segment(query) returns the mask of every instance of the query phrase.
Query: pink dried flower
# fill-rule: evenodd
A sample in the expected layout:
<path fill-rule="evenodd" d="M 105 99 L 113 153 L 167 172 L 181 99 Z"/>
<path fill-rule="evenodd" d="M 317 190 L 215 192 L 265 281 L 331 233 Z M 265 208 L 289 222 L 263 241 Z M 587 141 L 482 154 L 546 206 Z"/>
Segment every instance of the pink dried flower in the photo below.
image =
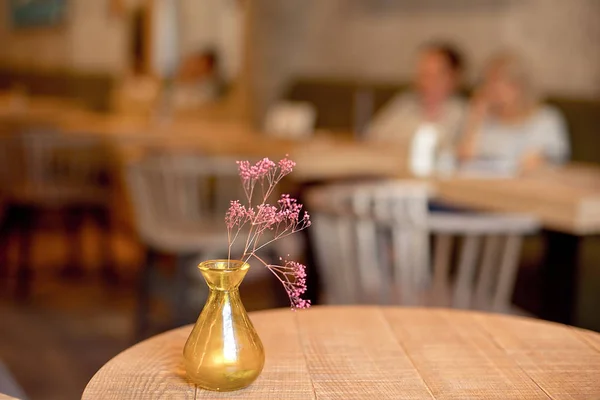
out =
<path fill-rule="evenodd" d="M 257 259 L 275 275 L 282 283 L 290 299 L 292 309 L 305 308 L 310 307 L 310 301 L 300 298 L 306 292 L 306 267 L 294 261 L 285 260 L 283 266 L 268 264 L 255 253 L 272 242 L 309 227 L 311 223 L 309 214 L 305 212 L 301 215 L 303 206 L 287 194 L 282 194 L 276 206 L 268 204 L 267 200 L 281 179 L 292 171 L 296 164 L 286 156 L 281 160 L 277 164 L 265 157 L 253 165 L 248 161 L 237 161 L 240 178 L 246 195 L 247 205 L 243 205 L 239 200 L 231 201 L 230 207 L 225 216 L 225 221 L 228 231 L 230 253 L 233 244 L 244 226 L 248 225 L 248 235 L 241 259 L 247 261 L 251 258 Z M 262 192 L 262 202 L 253 207 L 252 202 L 257 184 Z M 261 243 L 262 236 L 266 230 L 273 232 L 265 243 Z"/>
<path fill-rule="evenodd" d="M 306 267 L 302 264 L 294 261 L 279 259 L 283 261 L 284 266 L 278 265 L 267 265 L 267 267 L 280 281 L 283 285 L 290 300 L 292 309 L 305 309 L 310 307 L 310 300 L 303 299 L 302 296 L 306 291 Z"/>
<path fill-rule="evenodd" d="M 242 181 L 255 181 L 263 178 L 267 176 L 273 172 L 277 167 L 275 163 L 267 158 L 263 158 L 254 165 L 250 165 L 249 161 L 237 161 L 239 173 Z"/>
<path fill-rule="evenodd" d="M 249 210 L 237 200 L 230 202 L 230 206 L 227 212 L 226 211 L 225 221 L 228 229 L 232 229 L 235 225 L 242 225 L 249 220 L 252 216 L 253 210 Z"/>
<path fill-rule="evenodd" d="M 283 159 L 279 161 L 278 165 L 282 173 L 286 175 L 292 172 L 294 167 L 297 165 L 294 161 L 288 159 L 286 154 L 286 158 Z"/>
<path fill-rule="evenodd" d="M 266 204 L 262 204 L 257 206 L 256 218 L 252 221 L 253 225 L 259 226 L 258 230 L 259 229 L 270 229 L 276 224 L 281 221 L 280 216 L 276 207 Z"/>

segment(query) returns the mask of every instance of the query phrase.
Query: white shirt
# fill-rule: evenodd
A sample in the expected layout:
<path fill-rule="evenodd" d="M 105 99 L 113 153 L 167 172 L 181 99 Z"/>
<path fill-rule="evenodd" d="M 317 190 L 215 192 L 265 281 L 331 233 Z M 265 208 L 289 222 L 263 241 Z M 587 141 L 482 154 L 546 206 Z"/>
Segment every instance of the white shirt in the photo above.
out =
<path fill-rule="evenodd" d="M 450 98 L 443 107 L 441 118 L 437 121 L 430 121 L 424 116 L 416 94 L 412 93 L 402 93 L 393 98 L 375 117 L 369 126 L 368 139 L 375 141 L 391 141 L 405 143 L 409 143 L 419 128 L 425 124 L 433 124 L 441 136 L 441 140 L 446 146 L 454 147 L 462 128 L 466 108 L 463 100 L 457 97 Z"/>
<path fill-rule="evenodd" d="M 477 146 L 477 156 L 481 158 L 501 160 L 516 165 L 527 153 L 539 152 L 551 163 L 563 163 L 568 159 L 570 150 L 569 146 L 567 129 L 564 119 L 558 110 L 549 106 L 542 106 L 526 120 L 517 124 L 506 124 L 491 118 L 486 119 L 482 126 Z"/>

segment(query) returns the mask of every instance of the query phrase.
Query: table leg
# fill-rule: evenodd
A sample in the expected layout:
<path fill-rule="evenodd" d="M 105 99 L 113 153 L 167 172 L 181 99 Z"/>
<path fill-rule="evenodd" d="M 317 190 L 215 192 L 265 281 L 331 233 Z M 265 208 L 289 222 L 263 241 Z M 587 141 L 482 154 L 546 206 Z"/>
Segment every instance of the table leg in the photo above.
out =
<path fill-rule="evenodd" d="M 84 276 L 85 272 L 82 266 L 83 260 L 83 241 L 82 230 L 85 220 L 85 211 L 80 207 L 68 207 L 61 211 L 64 213 L 65 225 L 69 242 L 68 247 L 69 248 L 68 263 L 60 272 L 61 276 L 65 278 L 80 278 Z"/>
<path fill-rule="evenodd" d="M 5 291 L 9 275 L 9 257 L 11 236 L 14 232 L 14 229 L 17 225 L 17 221 L 15 217 L 16 212 L 15 207 L 7 206 L 4 218 L 0 218 L 0 293 Z"/>
<path fill-rule="evenodd" d="M 157 261 L 158 255 L 154 250 L 148 247 L 146 251 L 144 264 L 141 269 L 138 286 L 138 294 L 136 316 L 135 338 L 137 342 L 145 339 L 149 328 L 151 316 L 151 309 L 150 305 L 153 289 L 154 280 L 157 267 Z"/>
<path fill-rule="evenodd" d="M 113 285 L 119 282 L 119 275 L 115 266 L 115 257 L 113 256 L 112 245 L 112 239 L 113 229 L 110 211 L 107 207 L 100 206 L 93 209 L 92 211 L 101 231 L 101 241 L 102 261 L 100 273 L 103 279 L 107 284 Z"/>
<path fill-rule="evenodd" d="M 190 312 L 189 295 L 190 291 L 189 278 L 189 272 L 193 271 L 195 264 L 199 258 L 197 253 L 188 254 L 187 252 L 186 254 L 178 254 L 177 259 L 175 274 L 173 278 L 174 282 L 172 288 L 174 292 L 172 294 L 172 310 L 174 327 L 178 327 L 193 322 L 193 316 L 190 320 Z"/>
<path fill-rule="evenodd" d="M 571 234 L 553 231 L 544 231 L 545 241 L 545 255 L 542 267 L 542 318 L 560 323 L 571 324 L 575 323 L 577 289 L 579 274 L 579 254 L 581 237 Z"/>

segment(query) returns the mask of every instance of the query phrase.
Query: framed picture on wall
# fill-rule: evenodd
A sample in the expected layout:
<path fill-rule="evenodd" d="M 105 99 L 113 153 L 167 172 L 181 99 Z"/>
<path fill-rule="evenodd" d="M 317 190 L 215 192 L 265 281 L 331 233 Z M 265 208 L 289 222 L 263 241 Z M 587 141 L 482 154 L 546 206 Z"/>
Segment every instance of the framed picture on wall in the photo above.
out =
<path fill-rule="evenodd" d="M 10 22 L 13 28 L 26 28 L 49 27 L 56 26 L 64 21 L 66 13 L 67 0 L 8 0 Z"/>

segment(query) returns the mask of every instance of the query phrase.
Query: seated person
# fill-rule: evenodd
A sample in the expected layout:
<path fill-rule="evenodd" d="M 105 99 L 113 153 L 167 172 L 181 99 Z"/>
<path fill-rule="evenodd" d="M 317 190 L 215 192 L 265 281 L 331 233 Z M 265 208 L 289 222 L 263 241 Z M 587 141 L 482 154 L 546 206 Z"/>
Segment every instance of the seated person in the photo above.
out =
<path fill-rule="evenodd" d="M 417 130 L 424 124 L 433 124 L 440 133 L 442 142 L 449 146 L 454 147 L 455 141 L 460 133 L 465 109 L 464 102 L 456 94 L 462 70 L 462 57 L 451 45 L 434 43 L 427 45 L 422 48 L 418 57 L 416 72 L 412 91 L 398 95 L 380 112 L 376 115 L 368 129 L 368 139 L 376 141 L 392 141 L 408 144 L 412 139 Z"/>
<path fill-rule="evenodd" d="M 535 91 L 530 71 L 526 68 L 522 59 L 512 53 L 503 53 L 492 58 L 485 70 L 482 86 L 477 89 L 472 99 L 463 137 L 458 152 L 460 159 L 464 161 L 476 159 L 494 160 L 509 165 L 514 169 L 530 170 L 546 163 L 556 164 L 565 162 L 569 155 L 569 145 L 566 125 L 559 111 L 549 106 L 540 104 Z"/>
<path fill-rule="evenodd" d="M 222 82 L 218 73 L 218 62 L 216 53 L 210 49 L 206 51 L 195 53 L 184 60 L 175 78 L 170 95 L 171 105 L 177 110 L 188 109 L 192 109 L 217 100 L 222 94 L 223 89 Z"/>

